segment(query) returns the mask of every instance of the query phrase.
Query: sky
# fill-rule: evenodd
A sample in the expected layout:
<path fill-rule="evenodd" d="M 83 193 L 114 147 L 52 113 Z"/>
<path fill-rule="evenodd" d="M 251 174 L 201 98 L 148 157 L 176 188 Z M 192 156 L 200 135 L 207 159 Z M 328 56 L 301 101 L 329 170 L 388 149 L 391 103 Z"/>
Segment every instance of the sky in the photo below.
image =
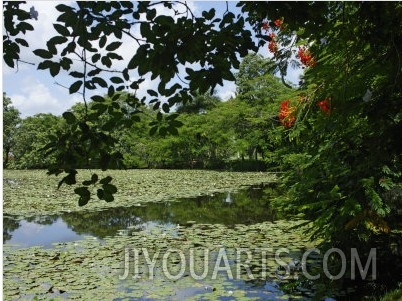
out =
<path fill-rule="evenodd" d="M 68 89 L 59 85 L 69 86 L 73 81 L 65 75 L 60 75 L 54 78 L 49 74 L 48 70 L 37 70 L 37 66 L 41 59 L 37 57 L 27 48 L 21 46 L 21 59 L 34 64 L 34 65 L 19 63 L 18 69 L 12 69 L 2 63 L 2 89 L 11 100 L 13 105 L 21 112 L 21 117 L 23 118 L 40 113 L 51 113 L 55 115 L 60 115 L 77 102 L 82 102 L 82 96 L 78 94 L 74 94 L 70 95 Z M 26 6 L 28 9 L 33 6 L 38 13 L 38 20 L 31 20 L 30 23 L 34 26 L 35 30 L 29 33 L 24 37 L 29 44 L 31 50 L 41 48 L 46 49 L 46 43 L 49 38 L 57 34 L 52 25 L 55 22 L 59 12 L 54 7 L 61 2 L 51 1 L 27 1 Z M 224 2 L 212 1 L 195 1 L 193 2 L 188 2 L 194 13 L 198 16 L 204 10 L 214 7 L 217 12 L 217 16 L 221 15 L 226 9 L 226 5 Z M 225 81 L 223 87 L 217 86 L 216 93 L 221 99 L 226 100 L 234 96 L 236 87 L 234 83 Z M 131 41 L 127 41 L 118 51 L 127 61 L 131 58 L 133 50 Z M 288 80 L 296 83 L 301 72 L 300 70 L 294 70 L 289 73 Z M 143 91 L 155 87 L 158 83 L 149 81 L 144 83 Z M 265 57 L 269 56 L 267 48 L 263 47 L 259 52 Z M 236 2 L 229 2 L 229 10 L 235 10 Z M 163 8 L 158 12 L 164 13 Z M 69 4 L 65 0 L 63 4 Z"/>

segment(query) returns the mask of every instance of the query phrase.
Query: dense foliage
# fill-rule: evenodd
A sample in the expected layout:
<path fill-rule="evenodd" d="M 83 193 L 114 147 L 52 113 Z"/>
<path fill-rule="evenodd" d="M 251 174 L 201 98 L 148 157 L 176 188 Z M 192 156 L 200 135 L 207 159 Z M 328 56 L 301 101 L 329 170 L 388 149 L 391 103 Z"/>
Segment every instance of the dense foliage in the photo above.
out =
<path fill-rule="evenodd" d="M 226 160 L 247 157 L 264 160 L 268 165 L 284 171 L 283 183 L 288 192 L 278 203 L 286 210 L 302 212 L 315 221 L 315 234 L 336 241 L 368 240 L 373 233 L 388 233 L 397 226 L 402 196 L 401 180 L 402 84 L 401 76 L 402 4 L 398 2 L 298 2 L 290 4 L 281 2 L 246 2 L 238 4 L 244 15 L 226 11 L 222 17 L 216 17 L 214 8 L 196 17 L 185 3 L 177 2 L 79 2 L 70 6 L 63 4 L 56 6 L 60 14 L 54 27 L 59 34 L 48 41 L 45 48 L 33 52 L 44 60 L 37 66 L 56 76 L 61 72 L 68 72 L 72 79 L 70 93 L 83 93 L 84 105 L 63 114 L 64 127 L 55 133 L 45 148 L 54 158 L 51 174 L 68 173 L 60 183 L 76 184 L 76 168 L 96 165 L 104 169 L 126 166 L 133 167 L 221 167 Z M 18 61 L 18 44 L 26 46 L 18 34 L 31 29 L 16 2 L 3 2 L 6 34 L 3 38 L 5 62 L 12 67 Z M 201 97 L 225 79 L 238 81 L 238 96 L 225 103 L 208 102 L 205 112 L 198 107 L 205 101 Z M 111 201 L 116 190 L 109 177 L 101 179 L 94 175 L 76 190 L 82 206 L 91 199 L 89 186 L 98 185 L 98 198 Z M 128 37 L 138 45 L 131 58 L 120 71 L 113 68 L 115 62 L 123 59 L 116 52 L 122 45 L 122 36 Z M 148 96 L 140 99 L 135 94 L 123 93 L 128 88 L 139 90 L 146 79 L 159 80 L 158 90 L 147 90 Z M 289 67 L 305 68 L 299 87 L 292 89 L 285 79 Z M 267 47 L 273 58 L 269 60 L 247 53 L 257 50 L 257 46 Z M 97 90 L 101 94 L 85 99 L 88 90 Z M 173 109 L 177 103 L 184 114 L 179 116 Z M 247 27 L 250 23 L 256 34 L 255 41 Z M 83 63 L 79 68 L 72 64 L 73 57 Z M 159 14 L 158 7 L 163 7 L 171 13 Z M 12 14 L 19 16 L 19 22 L 13 23 Z M 232 68 L 240 68 L 236 76 L 232 74 Z M 271 74 L 279 74 L 283 84 Z M 148 137 L 147 132 L 161 135 Z M 240 57 L 246 57 L 241 65 Z M 187 105 L 193 101 L 194 107 Z"/>
<path fill-rule="evenodd" d="M 280 63 L 294 54 L 306 68 L 304 79 L 297 94 L 281 107 L 287 140 L 287 146 L 280 151 L 281 166 L 287 170 L 286 183 L 290 189 L 289 197 L 283 203 L 286 207 L 303 211 L 316 221 L 316 234 L 337 240 L 354 239 L 367 239 L 370 232 L 390 232 L 392 220 L 401 203 L 401 147 L 398 136 L 402 129 L 402 89 L 400 49 L 396 46 L 402 43 L 402 6 L 398 3 L 316 3 L 311 6 L 325 6 L 324 14 L 317 16 L 310 10 L 306 9 L 305 24 L 293 24 L 294 19 L 286 17 L 286 11 L 280 10 L 277 18 L 284 17 L 281 28 L 277 30 L 278 49 L 273 58 Z M 255 4 L 259 9 L 253 6 L 256 12 L 270 11 L 270 6 L 262 3 Z M 293 45 L 286 44 L 294 29 L 298 30 L 298 36 Z M 321 16 L 327 16 L 324 23 Z M 364 33 L 357 38 L 356 33 Z"/>
<path fill-rule="evenodd" d="M 3 93 L 3 159 L 3 167 L 6 168 L 9 166 L 10 156 L 12 156 L 11 150 L 13 150 L 15 143 L 15 137 L 14 133 L 17 126 L 20 121 L 20 113 L 15 107 L 11 106 L 11 99 L 7 97 L 5 93 Z"/>
<path fill-rule="evenodd" d="M 289 95 L 292 91 L 283 86 L 278 78 L 263 72 L 257 77 L 247 76 L 239 72 L 235 77 L 252 85 L 258 80 L 260 88 L 239 93 L 236 98 L 223 102 L 216 96 L 212 96 L 208 93 L 195 96 L 193 101 L 177 108 L 181 115 L 175 119 L 180 126 L 177 135 L 148 135 L 152 130 L 151 122 L 157 118 L 157 112 L 149 105 L 142 105 L 136 112 L 137 121 L 129 127 L 110 129 L 110 135 L 115 141 L 114 151 L 121 154 L 122 158 L 115 167 L 134 168 L 197 168 L 247 170 L 265 170 L 266 167 L 276 169 L 276 164 L 265 159 L 273 157 L 273 134 L 266 130 L 278 127 L 277 109 L 280 99 Z M 10 167 L 22 169 L 39 168 L 47 168 L 55 164 L 57 157 L 64 154 L 60 152 L 52 152 L 45 156 L 44 147 L 51 142 L 51 135 L 62 136 L 69 128 L 69 123 L 64 117 L 47 114 L 40 114 L 22 119 L 14 132 L 15 145 L 12 150 L 14 160 Z M 85 109 L 85 103 L 78 103 L 71 107 L 63 116 L 75 116 L 79 119 L 84 117 L 87 109 L 90 115 L 97 109 L 97 103 L 91 100 Z M 76 161 L 76 168 L 103 168 L 98 157 L 94 156 L 89 160 Z M 251 55 L 242 62 L 241 69 L 255 67 L 266 61 L 260 56 Z M 106 112 L 90 123 L 92 128 L 100 130 L 110 121 L 110 114 Z M 126 93 L 120 93 L 120 99 L 126 98 Z M 113 102 L 106 95 L 105 102 Z"/>

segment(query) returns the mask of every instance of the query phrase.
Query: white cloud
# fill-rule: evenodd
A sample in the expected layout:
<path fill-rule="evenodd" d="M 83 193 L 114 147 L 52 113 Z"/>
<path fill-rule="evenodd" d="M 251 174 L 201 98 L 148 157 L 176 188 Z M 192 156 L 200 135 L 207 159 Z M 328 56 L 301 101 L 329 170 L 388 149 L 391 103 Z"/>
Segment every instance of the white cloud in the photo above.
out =
<path fill-rule="evenodd" d="M 230 98 L 234 98 L 236 94 L 236 85 L 234 82 L 228 81 L 224 81 L 224 85 L 221 87 L 222 86 L 217 86 L 215 90 L 216 95 L 222 100 L 225 101 L 229 100 Z"/>
<path fill-rule="evenodd" d="M 60 13 L 55 8 L 58 4 L 62 3 L 68 5 L 70 2 L 54 1 L 27 1 L 27 3 L 21 5 L 21 8 L 29 10 L 33 6 L 38 13 L 38 20 L 33 19 L 29 21 L 34 28 L 34 31 L 28 31 L 26 35 L 22 36 L 29 44 L 29 48 L 25 47 L 21 47 L 21 59 L 33 63 L 37 64 L 42 60 L 33 54 L 32 50 L 40 48 L 47 49 L 46 44 L 49 38 L 57 34 L 57 33 L 52 24 L 55 23 L 57 18 Z"/>
<path fill-rule="evenodd" d="M 77 102 L 82 101 L 78 95 L 65 97 L 65 99 L 60 98 L 64 95 L 67 96 L 67 92 L 54 94 L 58 90 L 52 91 L 40 81 L 31 77 L 25 77 L 21 83 L 21 87 L 20 93 L 9 94 L 14 106 L 22 113 L 21 117 L 25 117 L 40 113 L 51 113 L 57 115 L 61 114 Z"/>
<path fill-rule="evenodd" d="M 3 68 L 3 81 L 7 87 L 7 93 L 15 105 L 20 111 L 23 117 L 29 116 L 34 114 L 47 112 L 59 115 L 78 101 L 82 101 L 80 94 L 69 95 L 67 90 L 54 85 L 55 81 L 68 87 L 72 82 L 66 75 L 60 75 L 54 79 L 50 77 L 48 71 L 37 71 L 35 66 L 20 64 L 18 74 L 14 70 L 7 67 Z M 46 48 L 46 42 L 53 36 L 57 34 L 52 24 L 56 22 L 57 17 L 60 13 L 54 8 L 57 4 L 61 3 L 69 5 L 72 2 L 40 1 L 28 1 L 24 8 L 28 9 L 33 6 L 38 13 L 38 20 L 30 20 L 35 29 L 33 32 L 29 32 L 24 37 L 30 45 L 29 50 L 21 46 L 21 59 L 37 64 L 42 60 L 31 52 L 33 49 L 42 48 Z M 129 37 L 123 36 L 123 46 L 117 51 L 125 59 L 120 62 L 116 61 L 113 67 L 117 70 L 122 70 L 124 66 L 138 48 L 138 44 Z M 221 14 L 219 6 L 226 10 L 225 4 L 219 5 L 213 2 L 197 2 L 189 1 L 187 4 L 195 15 L 200 14 L 201 9 L 208 9 L 214 6 L 217 10 L 217 15 Z M 220 98 L 226 100 L 235 95 L 236 87 L 234 83 L 225 81 L 224 87 L 217 87 L 217 93 Z M 158 80 L 152 81 L 148 79 L 141 84 L 138 97 L 144 95 L 146 89 L 157 89 Z M 168 14 L 172 15 L 172 11 L 160 4 L 157 8 L 157 14 Z M 131 29 L 131 33 L 136 36 L 140 36 L 139 26 Z M 77 62 L 73 67 L 78 71 L 82 68 Z M 131 75 L 135 80 L 137 79 L 134 71 Z M 100 90 L 96 92 L 102 94 L 107 92 Z M 109 37 L 108 43 L 112 42 L 112 37 Z"/>
<path fill-rule="evenodd" d="M 20 59 L 35 64 L 34 66 L 29 64 L 19 63 L 18 69 L 12 69 L 3 64 L 2 74 L 3 74 L 3 90 L 12 101 L 14 106 L 21 112 L 21 117 L 25 117 L 40 113 L 50 113 L 59 115 L 67 109 L 71 107 L 75 102 L 80 101 L 79 95 L 75 96 L 68 95 L 68 90 L 54 85 L 55 80 L 49 75 L 48 71 L 43 71 L 37 70 L 37 65 L 42 59 L 33 54 L 32 50 L 40 48 L 46 49 L 46 42 L 53 36 L 57 34 L 52 24 L 56 22 L 56 19 L 59 14 L 55 7 L 59 3 L 69 4 L 69 2 L 53 1 L 29 1 L 25 4 L 21 4 L 21 8 L 29 10 L 33 6 L 38 13 L 38 20 L 33 19 L 29 21 L 33 26 L 34 30 L 20 36 L 28 42 L 29 48 L 21 47 Z"/>

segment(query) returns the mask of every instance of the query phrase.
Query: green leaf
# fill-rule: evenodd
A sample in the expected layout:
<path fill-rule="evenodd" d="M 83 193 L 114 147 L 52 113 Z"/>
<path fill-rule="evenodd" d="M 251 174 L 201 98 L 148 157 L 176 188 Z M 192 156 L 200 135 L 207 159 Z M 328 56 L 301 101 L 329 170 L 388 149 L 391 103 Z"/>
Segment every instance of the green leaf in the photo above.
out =
<path fill-rule="evenodd" d="M 90 200 L 90 196 L 84 195 L 85 196 L 80 196 L 78 203 L 81 207 L 86 205 L 89 201 Z"/>
<path fill-rule="evenodd" d="M 108 193 L 104 193 L 104 197 L 103 198 L 106 202 L 110 202 L 114 201 L 114 197 L 113 195 Z"/>
<path fill-rule="evenodd" d="M 159 135 L 163 137 L 166 136 L 167 132 L 167 128 L 165 127 L 160 127 L 159 130 Z"/>
<path fill-rule="evenodd" d="M 73 53 L 75 51 L 76 47 L 76 43 L 73 41 L 69 43 L 68 44 L 63 50 L 61 53 L 61 56 L 65 56 L 68 53 Z"/>
<path fill-rule="evenodd" d="M 148 91 L 147 89 L 147 93 L 151 96 L 156 97 L 158 97 L 158 93 L 155 91 L 151 89 L 150 89 Z"/>
<path fill-rule="evenodd" d="M 82 78 L 84 77 L 84 73 L 75 71 L 71 72 L 70 71 L 69 75 L 76 78 Z"/>
<path fill-rule="evenodd" d="M 92 174 L 91 179 L 91 181 L 94 185 L 98 180 L 99 178 L 97 174 Z"/>
<path fill-rule="evenodd" d="M 102 186 L 105 192 L 106 193 L 113 194 L 117 192 L 117 189 L 115 185 L 111 184 L 105 184 Z"/>
<path fill-rule="evenodd" d="M 162 25 L 169 26 L 174 23 L 174 19 L 170 16 L 164 15 L 160 15 L 154 20 L 157 24 L 158 23 Z"/>
<path fill-rule="evenodd" d="M 96 95 L 95 95 L 91 97 L 92 100 L 96 102 L 104 102 L 105 100 L 102 96 Z"/>
<path fill-rule="evenodd" d="M 57 32 L 61 35 L 65 37 L 70 36 L 70 34 L 69 30 L 65 27 L 61 25 L 56 23 L 57 24 L 53 24 L 53 26 Z"/>
<path fill-rule="evenodd" d="M 109 85 L 108 92 L 108 96 L 111 97 L 115 94 L 115 90 L 113 85 L 111 85 L 110 87 Z"/>
<path fill-rule="evenodd" d="M 142 22 L 140 26 L 140 32 L 143 37 L 149 37 L 152 33 L 151 29 L 150 28 L 150 24 L 147 22 Z"/>
<path fill-rule="evenodd" d="M 94 69 L 88 72 L 88 76 L 93 77 L 93 76 L 97 75 L 102 72 L 102 70 L 97 68 L 95 69 Z"/>
<path fill-rule="evenodd" d="M 127 66 L 127 69 L 134 69 L 137 65 L 137 59 L 135 54 L 130 60 Z"/>
<path fill-rule="evenodd" d="M 4 54 L 3 58 L 5 62 L 9 67 L 14 68 L 15 64 L 14 63 L 14 58 L 11 57 L 5 54 Z"/>
<path fill-rule="evenodd" d="M 97 195 L 99 199 L 103 200 L 104 198 L 104 194 L 105 196 L 103 189 L 97 189 Z"/>
<path fill-rule="evenodd" d="M 108 184 L 114 179 L 110 176 L 108 176 L 104 178 L 99 181 L 99 183 L 104 185 L 107 184 Z"/>
<path fill-rule="evenodd" d="M 101 128 L 103 132 L 104 131 L 112 131 L 116 124 L 116 122 L 112 120 L 109 120 L 109 121 L 103 124 Z M 112 107 L 109 107 L 109 111 L 110 113 L 110 108 Z"/>
<path fill-rule="evenodd" d="M 99 47 L 102 48 L 104 47 L 107 41 L 107 39 L 106 35 L 103 35 L 99 40 Z"/>
<path fill-rule="evenodd" d="M 53 57 L 53 54 L 48 51 L 49 50 L 41 49 L 37 49 L 33 51 L 34 54 L 40 57 L 45 59 L 49 59 Z"/>
<path fill-rule="evenodd" d="M 122 78 L 118 77 L 111 77 L 110 79 L 113 83 L 117 84 L 122 83 L 124 83 L 124 80 Z"/>
<path fill-rule="evenodd" d="M 109 57 L 111 59 L 119 60 L 123 60 L 123 57 L 113 52 L 109 52 L 108 54 L 107 52 L 107 57 Z"/>
<path fill-rule="evenodd" d="M 83 206 L 87 204 L 90 199 L 91 194 L 87 187 L 79 187 L 74 189 L 74 192 L 80 196 L 78 204 L 80 205 L 78 206 Z"/>
<path fill-rule="evenodd" d="M 162 108 L 165 113 L 169 113 L 170 111 L 170 109 L 169 104 L 165 103 L 163 103 Z"/>
<path fill-rule="evenodd" d="M 97 53 L 93 55 L 91 59 L 92 63 L 93 63 L 95 64 L 98 60 L 99 62 L 100 57 L 101 59 L 101 54 L 99 53 Z"/>
<path fill-rule="evenodd" d="M 77 120 L 75 116 L 72 112 L 64 112 L 62 115 L 62 116 L 66 121 L 68 124 L 72 124 L 76 123 Z"/>
<path fill-rule="evenodd" d="M 16 42 L 21 45 L 25 47 L 29 47 L 29 45 L 26 41 L 26 40 L 20 38 L 16 38 L 15 41 Z"/>
<path fill-rule="evenodd" d="M 103 56 L 101 59 L 102 64 L 109 68 L 112 66 L 112 62 L 110 58 L 106 56 Z"/>
<path fill-rule="evenodd" d="M 60 64 L 56 63 L 52 63 L 49 69 L 51 76 L 54 77 L 60 72 Z"/>
<path fill-rule="evenodd" d="M 30 24 L 26 22 L 22 22 L 18 24 L 17 25 L 17 29 L 19 30 L 25 34 L 27 32 L 25 31 L 30 31 L 34 30 L 34 27 Z"/>
<path fill-rule="evenodd" d="M 167 128 L 169 132 L 173 135 L 177 136 L 179 133 L 177 128 L 172 126 L 170 126 Z"/>
<path fill-rule="evenodd" d="M 202 12 L 202 16 L 207 20 L 212 20 L 212 19 L 215 15 L 215 9 L 213 8 L 208 12 L 204 11 Z"/>
<path fill-rule="evenodd" d="M 92 79 L 93 83 L 97 83 L 100 86 L 104 88 L 108 87 L 107 83 L 103 78 L 99 77 L 95 77 Z M 104 101 L 103 99 L 102 101 Z"/>
<path fill-rule="evenodd" d="M 78 80 L 69 87 L 69 93 L 71 94 L 75 93 L 79 90 L 83 83 L 83 81 L 82 80 Z"/>
<path fill-rule="evenodd" d="M 148 20 L 150 21 L 155 18 L 156 14 L 156 9 L 150 9 L 152 10 L 148 10 L 146 14 L 147 21 Z"/>
<path fill-rule="evenodd" d="M 67 174 L 60 182 L 59 180 L 58 186 L 58 190 L 63 183 L 64 183 L 68 185 L 72 185 L 76 184 L 76 177 L 77 171 L 75 170 L 73 170 Z"/>
<path fill-rule="evenodd" d="M 128 68 L 125 68 L 123 71 L 123 76 L 126 81 L 128 81 L 130 78 L 128 71 Z"/>
<path fill-rule="evenodd" d="M 96 111 L 97 111 L 97 115 L 99 116 L 99 115 L 104 113 L 107 109 L 109 107 L 105 104 L 101 103 L 96 103 L 90 107 L 92 108 L 92 109 Z"/>
<path fill-rule="evenodd" d="M 106 45 L 106 50 L 109 51 L 113 51 L 117 49 L 121 46 L 122 42 L 112 42 L 112 43 L 107 46 Z"/>
<path fill-rule="evenodd" d="M 159 101 L 157 100 L 159 99 L 155 99 L 156 102 L 155 103 L 153 106 L 153 110 L 158 110 L 160 106 L 161 102 Z"/>
<path fill-rule="evenodd" d="M 63 69 L 68 71 L 70 68 L 70 67 L 72 64 L 73 63 L 71 59 L 64 57 L 60 60 L 60 64 Z"/>
<path fill-rule="evenodd" d="M 47 43 L 48 44 L 62 44 L 68 41 L 68 39 L 66 37 L 62 36 L 55 36 L 51 38 Z"/>
<path fill-rule="evenodd" d="M 67 12 L 72 10 L 72 8 L 64 4 L 60 4 L 56 6 L 56 9 L 61 12 Z"/>
<path fill-rule="evenodd" d="M 173 127 L 179 128 L 179 127 L 183 126 L 183 123 L 181 121 L 175 120 L 173 120 L 169 122 L 169 125 Z"/>
<path fill-rule="evenodd" d="M 88 180 L 86 180 L 82 182 L 82 185 L 88 186 L 92 184 L 92 182 Z"/>
<path fill-rule="evenodd" d="M 166 120 L 172 121 L 179 117 L 179 114 L 177 113 L 173 113 L 169 115 L 166 117 Z"/>

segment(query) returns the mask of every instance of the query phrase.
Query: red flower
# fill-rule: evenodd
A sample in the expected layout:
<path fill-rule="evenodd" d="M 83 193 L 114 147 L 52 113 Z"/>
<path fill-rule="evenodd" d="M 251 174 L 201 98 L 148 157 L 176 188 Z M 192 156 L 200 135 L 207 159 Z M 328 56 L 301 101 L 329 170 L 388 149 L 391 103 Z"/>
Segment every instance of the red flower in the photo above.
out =
<path fill-rule="evenodd" d="M 267 31 L 269 28 L 268 21 L 266 21 L 262 23 L 262 28 Z"/>
<path fill-rule="evenodd" d="M 278 51 L 278 46 L 276 42 L 273 40 L 269 42 L 268 47 L 269 51 L 272 53 L 276 53 L 277 49 Z"/>
<path fill-rule="evenodd" d="M 283 21 L 282 19 L 278 19 L 274 21 L 274 24 L 278 27 L 280 27 L 282 25 Z"/>
<path fill-rule="evenodd" d="M 278 47 L 277 43 L 275 39 L 276 36 L 275 33 L 271 33 L 270 32 L 269 37 L 271 37 L 271 41 L 268 44 L 268 48 L 271 53 L 275 53 L 278 49 Z"/>
<path fill-rule="evenodd" d="M 286 101 L 282 101 L 280 106 L 279 119 L 281 124 L 286 127 L 289 128 L 294 124 L 296 118 L 295 117 L 293 113 L 294 113 L 294 107 L 290 107 L 290 100 L 284 100 Z"/>
<path fill-rule="evenodd" d="M 299 47 L 298 54 L 302 64 L 306 66 L 310 66 L 312 67 L 316 65 L 316 62 L 309 50 L 308 50 L 304 47 Z"/>
<path fill-rule="evenodd" d="M 320 110 L 327 114 L 330 114 L 331 110 L 329 100 L 331 100 L 327 98 L 327 99 L 324 100 L 317 103 L 318 107 L 319 105 Z"/>

